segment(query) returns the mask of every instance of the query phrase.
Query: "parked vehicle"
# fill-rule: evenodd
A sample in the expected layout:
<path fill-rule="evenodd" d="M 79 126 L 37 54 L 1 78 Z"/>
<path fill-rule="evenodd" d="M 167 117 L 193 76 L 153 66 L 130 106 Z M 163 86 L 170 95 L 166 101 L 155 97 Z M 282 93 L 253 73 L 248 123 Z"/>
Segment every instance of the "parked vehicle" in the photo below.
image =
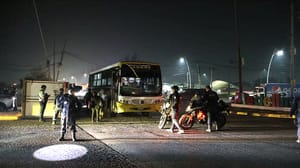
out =
<path fill-rule="evenodd" d="M 144 115 L 148 115 L 152 112 L 159 112 L 162 104 L 161 100 L 162 86 L 161 72 L 160 65 L 156 63 L 147 62 L 139 61 L 122 61 L 116 63 L 97 70 L 90 73 L 89 78 L 89 87 L 93 93 L 93 91 L 98 92 L 102 90 L 107 96 L 108 105 L 106 106 L 105 111 L 111 112 L 110 115 L 114 116 L 119 113 L 125 113 L 140 112 Z"/>
<path fill-rule="evenodd" d="M 0 94 L 0 112 L 4 112 L 13 107 L 13 104 L 15 97 L 11 95 L 4 94 Z"/>
<path fill-rule="evenodd" d="M 180 97 L 181 95 L 180 102 L 180 108 L 179 113 L 177 117 L 181 116 L 179 115 L 186 112 L 185 111 L 181 109 L 185 109 L 188 105 L 190 101 L 190 100 L 195 94 L 196 93 L 204 93 L 204 89 L 184 89 L 180 91 Z M 171 122 L 171 118 L 170 114 L 171 110 L 170 104 L 167 99 L 168 95 L 165 95 L 163 99 L 163 102 L 161 108 L 161 115 L 158 127 L 161 129 L 163 129 L 167 122 Z"/>
<path fill-rule="evenodd" d="M 170 121 L 171 121 L 171 114 L 170 116 L 171 110 L 171 106 L 169 102 L 165 99 L 163 99 L 163 103 L 161 109 L 161 115 L 160 120 L 158 126 L 161 129 L 163 129 L 167 122 Z"/>
<path fill-rule="evenodd" d="M 189 106 L 188 106 L 186 110 L 186 114 L 184 114 L 180 117 L 179 121 L 179 125 L 184 129 L 188 129 L 192 127 L 193 126 L 195 122 L 199 122 L 201 124 L 207 124 L 207 109 L 205 104 L 201 104 L 200 106 L 195 106 L 193 102 L 191 102 Z M 217 112 L 213 118 L 212 116 L 212 123 L 216 122 L 218 130 L 219 129 L 220 129 L 226 124 L 228 113 L 228 105 L 226 105 L 224 101 L 220 100 L 218 104 L 218 108 Z"/>

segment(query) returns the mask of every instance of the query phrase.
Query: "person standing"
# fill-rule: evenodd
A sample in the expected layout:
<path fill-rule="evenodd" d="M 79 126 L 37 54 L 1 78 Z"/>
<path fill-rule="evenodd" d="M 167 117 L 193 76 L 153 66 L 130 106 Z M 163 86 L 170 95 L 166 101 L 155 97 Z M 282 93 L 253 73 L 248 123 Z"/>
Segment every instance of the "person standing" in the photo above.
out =
<path fill-rule="evenodd" d="M 211 132 L 212 120 L 214 120 L 216 119 L 216 115 L 217 111 L 218 103 L 219 98 L 216 92 L 213 91 L 209 85 L 208 84 L 205 88 L 204 101 L 206 103 L 207 107 L 207 118 L 208 116 L 207 123 L 207 132 Z M 216 123 L 216 130 L 218 130 L 218 123 Z"/>
<path fill-rule="evenodd" d="M 104 114 L 108 113 L 107 112 L 108 104 L 107 96 L 102 88 L 99 93 L 100 95 L 99 94 L 100 98 L 100 119 L 104 118 Z"/>
<path fill-rule="evenodd" d="M 62 88 L 59 89 L 59 93 L 56 97 L 54 101 L 55 108 L 53 117 L 52 121 L 52 125 L 55 125 L 56 123 L 57 118 L 59 113 L 61 113 L 63 105 L 64 95 L 64 89 Z"/>
<path fill-rule="evenodd" d="M 85 105 L 87 106 L 87 110 L 90 111 L 91 111 L 91 103 L 92 93 L 90 88 L 88 88 L 88 90 L 84 97 Z"/>
<path fill-rule="evenodd" d="M 75 95 L 75 91 L 72 87 L 70 90 L 70 94 L 65 94 L 64 96 L 64 100 L 63 107 L 61 115 L 61 135 L 59 139 L 59 141 L 63 141 L 65 140 L 64 137 L 66 133 L 67 125 L 68 121 L 70 121 L 71 126 L 70 130 L 71 130 L 72 141 L 76 141 L 76 116 L 80 109 L 80 103 L 76 96 Z"/>
<path fill-rule="evenodd" d="M 102 105 L 100 97 L 98 96 L 96 91 L 94 91 L 92 92 L 91 103 L 91 120 L 93 124 L 95 121 L 98 122 L 100 121 L 100 115 L 99 112 L 100 114 L 101 103 Z M 95 118 L 96 116 L 96 120 Z"/>
<path fill-rule="evenodd" d="M 180 126 L 176 118 L 177 113 L 179 113 L 180 96 L 178 92 L 179 89 L 178 86 L 175 85 L 171 87 L 172 91 L 172 93 L 169 97 L 169 101 L 171 106 L 171 114 L 172 124 L 170 128 L 169 130 L 168 128 L 168 131 L 173 133 L 174 131 L 174 127 L 177 127 L 178 129 L 178 134 L 180 134 L 184 133 L 184 131 Z"/>
<path fill-rule="evenodd" d="M 18 106 L 17 101 L 17 91 L 15 88 L 13 92 L 12 91 L 13 98 L 12 96 L 13 103 L 12 101 L 13 111 L 17 111 L 17 104 Z"/>
<path fill-rule="evenodd" d="M 290 114 L 291 118 L 293 114 L 294 115 L 296 116 L 297 132 L 297 137 L 298 137 L 296 141 L 298 143 L 300 143 L 300 96 L 297 96 L 294 100 L 294 101 L 291 108 Z"/>
<path fill-rule="evenodd" d="M 38 94 L 40 105 L 40 116 L 39 120 L 40 122 L 44 122 L 45 121 L 44 118 L 44 113 L 46 106 L 49 96 L 45 91 L 46 91 L 46 85 L 42 85 L 40 90 Z"/>

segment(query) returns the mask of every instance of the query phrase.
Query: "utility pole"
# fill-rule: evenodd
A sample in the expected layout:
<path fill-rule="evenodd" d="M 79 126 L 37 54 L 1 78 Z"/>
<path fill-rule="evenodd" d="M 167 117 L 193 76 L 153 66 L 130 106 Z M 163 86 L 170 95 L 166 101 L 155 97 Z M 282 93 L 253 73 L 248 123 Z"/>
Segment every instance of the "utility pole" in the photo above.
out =
<path fill-rule="evenodd" d="M 201 65 L 197 64 L 198 74 L 198 80 L 199 88 L 201 88 L 201 75 L 200 66 Z"/>
<path fill-rule="evenodd" d="M 191 74 L 190 67 L 188 61 L 186 57 L 184 57 L 188 72 L 187 71 L 188 75 L 187 74 L 188 78 L 188 82 L 187 80 L 188 84 L 188 88 L 192 88 L 191 79 Z"/>
<path fill-rule="evenodd" d="M 295 77 L 294 71 L 295 61 L 296 49 L 294 45 L 294 0 L 291 0 L 290 7 L 290 53 L 291 59 L 290 72 L 290 76 L 291 92 L 291 101 L 293 101 L 294 95 L 294 90 L 296 82 Z"/>
<path fill-rule="evenodd" d="M 62 49 L 60 60 L 58 64 L 57 73 L 56 80 L 57 82 L 62 68 L 62 64 L 65 52 L 66 45 L 67 43 L 67 39 L 64 43 L 63 50 Z"/>
<path fill-rule="evenodd" d="M 55 77 L 56 71 L 55 73 L 56 69 L 55 71 L 56 64 L 55 61 L 56 63 L 55 56 L 55 42 L 54 40 L 53 49 L 53 79 L 51 80 L 55 81 Z"/>
<path fill-rule="evenodd" d="M 210 69 L 210 86 L 212 89 L 213 85 L 212 87 L 213 78 L 213 74 L 214 68 L 212 67 L 208 68 Z"/>
<path fill-rule="evenodd" d="M 239 34 L 240 36 L 239 29 L 239 21 L 237 7 L 237 0 L 234 0 L 234 10 L 235 26 L 236 41 L 237 49 L 238 66 L 238 71 L 239 87 L 239 92 L 240 102 L 238 103 L 243 103 L 243 92 L 242 75 L 242 59 L 240 53 L 240 38 Z"/>
<path fill-rule="evenodd" d="M 48 53 L 44 37 L 42 29 L 40 22 L 39 16 L 38 13 L 37 6 L 35 0 L 33 0 L 33 4 L 35 11 L 35 13 L 39 29 L 42 42 L 44 50 L 44 54 L 46 58 L 46 64 L 47 70 L 48 80 L 50 80 L 50 61 L 48 57 Z"/>
<path fill-rule="evenodd" d="M 47 79 L 50 80 L 50 60 L 48 59 L 46 60 L 47 74 Z"/>

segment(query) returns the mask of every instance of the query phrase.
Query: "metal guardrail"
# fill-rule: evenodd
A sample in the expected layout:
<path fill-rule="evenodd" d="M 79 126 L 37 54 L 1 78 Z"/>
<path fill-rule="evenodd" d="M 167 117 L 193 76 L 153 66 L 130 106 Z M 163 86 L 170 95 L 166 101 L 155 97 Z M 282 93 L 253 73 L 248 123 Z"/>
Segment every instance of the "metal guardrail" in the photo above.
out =
<path fill-rule="evenodd" d="M 230 113 L 233 114 L 249 116 L 262 117 L 282 118 L 291 118 L 290 115 L 290 108 L 288 107 L 272 107 L 264 106 L 250 105 L 240 104 L 236 104 L 232 103 L 230 107 Z"/>

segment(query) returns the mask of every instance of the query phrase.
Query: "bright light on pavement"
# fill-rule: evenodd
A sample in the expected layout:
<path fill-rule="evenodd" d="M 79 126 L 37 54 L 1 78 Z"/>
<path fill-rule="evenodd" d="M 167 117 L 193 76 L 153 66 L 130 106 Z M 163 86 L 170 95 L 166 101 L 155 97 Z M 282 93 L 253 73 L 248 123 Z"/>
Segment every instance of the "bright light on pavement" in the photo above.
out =
<path fill-rule="evenodd" d="M 88 151 L 87 148 L 84 147 L 79 145 L 71 144 L 60 144 L 56 145 L 53 145 L 44 147 L 37 150 L 33 153 L 34 158 L 41 160 L 48 161 L 59 161 L 70 160 L 78 158 L 83 156 L 88 153 L 86 152 Z"/>

